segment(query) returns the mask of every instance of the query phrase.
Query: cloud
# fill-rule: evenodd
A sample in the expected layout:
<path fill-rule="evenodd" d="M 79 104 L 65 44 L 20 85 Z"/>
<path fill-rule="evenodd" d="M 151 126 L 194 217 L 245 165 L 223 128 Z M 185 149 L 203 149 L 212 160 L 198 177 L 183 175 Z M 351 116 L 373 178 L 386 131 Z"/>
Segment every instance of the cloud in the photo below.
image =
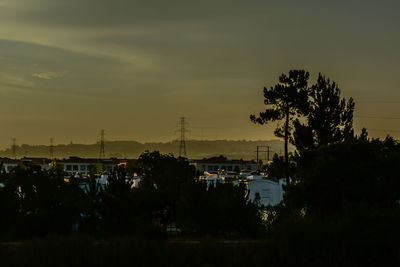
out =
<path fill-rule="evenodd" d="M 56 78 L 63 77 L 64 75 L 63 73 L 49 72 L 45 72 L 43 73 L 36 73 L 32 74 L 32 76 L 40 79 L 49 80 Z"/>
<path fill-rule="evenodd" d="M 274 84 L 279 74 L 293 68 L 306 68 L 314 74 L 320 71 L 339 82 L 344 93 L 355 97 L 368 94 L 371 98 L 389 94 L 399 98 L 396 79 L 400 60 L 398 30 L 400 23 L 397 13 L 400 2 L 388 0 L 384 4 L 370 1 L 349 0 L 329 3 L 317 0 L 302 1 L 242 0 L 73 0 L 64 1 L 46 0 L 0 0 L 0 92 L 3 100 L 0 111 L 11 116 L 41 112 L 49 116 L 65 117 L 64 125 L 74 131 L 79 120 L 81 129 L 95 128 L 104 123 L 104 116 L 127 118 L 123 121 L 108 119 L 123 132 L 135 131 L 140 121 L 143 129 L 164 123 L 184 114 L 190 117 L 209 117 L 210 123 L 224 121 L 223 126 L 239 124 L 238 117 L 247 122 L 247 115 L 262 108 L 262 87 Z M 201 105 L 205 102 L 216 108 L 208 111 Z M 148 130 L 149 135 L 161 131 L 160 129 Z M 70 116 L 73 111 L 80 116 Z"/>
<path fill-rule="evenodd" d="M 33 87 L 34 85 L 35 84 L 22 76 L 24 75 L 21 75 L 13 73 L 1 73 L 0 76 L 0 85 L 5 86 L 10 86 L 16 88 L 20 88 L 29 89 Z M 2 88 L 3 90 L 5 89 L 3 88 Z"/>
<path fill-rule="evenodd" d="M 379 19 L 384 21 L 388 17 L 397 17 L 396 11 L 399 6 L 398 1 L 386 0 L 384 4 L 373 1 L 364 1 L 361 6 L 359 0 L 336 1 L 331 3 L 317 0 L 300 1 L 295 0 L 283 1 L 253 0 L 249 1 L 235 0 L 171 0 L 167 1 L 163 0 L 71 0 L 65 1 L 43 0 L 25 0 L 13 1 L 9 0 L 13 4 L 7 4 L 0 12 L 0 17 L 16 18 L 20 21 L 24 21 L 34 24 L 59 27 L 77 27 L 81 30 L 86 27 L 91 28 L 126 28 L 172 24 L 189 24 L 202 23 L 217 19 L 229 23 L 235 20 L 248 20 L 260 15 L 266 21 L 272 22 L 276 21 L 283 22 L 288 21 L 294 25 L 301 21 L 297 19 L 303 14 L 307 15 L 303 19 L 308 19 L 312 22 L 333 20 L 337 25 L 343 20 L 352 20 L 368 19 L 375 14 L 380 12 L 383 16 Z M 337 20 L 337 12 L 340 12 L 341 20 Z"/>
<path fill-rule="evenodd" d="M 23 8 L 14 8 L 14 12 L 18 12 L 23 16 L 25 20 L 29 20 L 33 23 L 57 25 L 58 26 L 77 26 L 84 27 L 137 26 L 163 24 L 168 23 L 191 22 L 207 20 L 214 17 L 229 16 L 239 16 L 245 13 L 248 15 L 260 14 L 267 11 L 269 5 L 267 1 L 255 0 L 251 3 L 246 3 L 240 0 L 221 0 L 217 1 L 205 0 L 201 1 L 193 0 L 172 0 L 168 1 L 160 0 L 117 0 L 113 1 L 105 0 L 73 0 L 65 1 L 43 0 L 24 0 L 25 4 Z"/>
<path fill-rule="evenodd" d="M 14 95 L 20 92 L 16 89 L 27 89 L 26 93 L 33 94 L 40 94 L 64 96 L 71 95 L 93 97 L 102 97 L 106 95 L 109 100 L 110 96 L 117 97 L 121 95 L 119 92 L 132 87 L 132 79 L 130 74 L 133 68 L 132 66 L 114 58 L 100 55 L 96 56 L 88 55 L 55 47 L 40 45 L 32 43 L 7 40 L 0 39 L 0 89 L 10 95 Z"/>

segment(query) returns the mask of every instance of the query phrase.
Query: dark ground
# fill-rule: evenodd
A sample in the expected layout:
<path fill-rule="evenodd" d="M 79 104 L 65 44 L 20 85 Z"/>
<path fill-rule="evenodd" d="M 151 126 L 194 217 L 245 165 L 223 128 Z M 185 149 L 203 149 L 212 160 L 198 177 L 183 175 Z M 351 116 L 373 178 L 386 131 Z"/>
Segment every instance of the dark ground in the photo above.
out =
<path fill-rule="evenodd" d="M 178 239 L 160 240 L 129 239 L 95 240 L 91 238 L 62 237 L 52 237 L 54 238 L 39 239 L 17 242 L 1 242 L 0 247 L 0 266 L 124 266 L 255 266 L 377 266 L 397 266 L 398 259 L 388 259 L 381 251 L 372 256 L 366 251 L 365 257 L 360 254 L 334 247 L 328 248 L 319 248 L 318 244 L 305 247 L 300 244 L 273 244 L 265 240 L 246 240 L 236 241 L 203 239 L 199 240 L 182 240 Z"/>

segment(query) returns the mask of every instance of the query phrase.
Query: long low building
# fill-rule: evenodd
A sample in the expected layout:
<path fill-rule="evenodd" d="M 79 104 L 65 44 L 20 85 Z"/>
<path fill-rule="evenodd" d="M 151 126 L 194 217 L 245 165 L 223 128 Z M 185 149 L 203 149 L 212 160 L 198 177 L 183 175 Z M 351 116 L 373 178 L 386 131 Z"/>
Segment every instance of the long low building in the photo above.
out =
<path fill-rule="evenodd" d="M 88 174 L 92 172 L 96 173 L 111 172 L 115 170 L 119 166 L 130 164 L 133 164 L 137 161 L 134 159 L 118 159 L 114 158 L 106 159 L 82 158 L 78 157 L 70 157 L 66 159 L 59 159 L 53 160 L 46 158 L 31 158 L 25 157 L 20 159 L 0 158 L 0 162 L 2 165 L 2 170 L 8 173 L 14 168 L 21 164 L 25 166 L 30 165 L 40 166 L 41 170 L 48 170 L 54 166 L 58 166 L 66 172 L 70 174 Z"/>
<path fill-rule="evenodd" d="M 233 172 L 233 171 L 238 172 L 245 171 L 252 172 L 257 170 L 257 163 L 254 161 L 246 161 L 241 159 L 239 160 L 230 160 L 222 156 L 218 157 L 214 157 L 201 159 L 197 159 L 189 160 L 190 164 L 196 167 L 198 171 L 216 172 L 220 171 Z"/>
<path fill-rule="evenodd" d="M 24 166 L 30 165 L 41 166 L 39 167 L 43 170 L 47 170 L 51 168 L 52 164 L 52 160 L 45 158 L 35 158 L 25 157 L 20 159 L 0 158 L 0 162 L 2 165 L 2 170 L 6 172 L 7 173 L 11 171 L 11 170 L 19 165 L 26 165 Z"/>
<path fill-rule="evenodd" d="M 61 167 L 65 172 L 72 174 L 72 173 L 77 174 L 87 174 L 93 172 L 97 173 L 98 172 L 102 172 L 103 170 L 103 166 L 102 162 L 98 159 L 83 158 L 75 157 L 69 157 L 71 158 L 56 161 L 56 165 Z"/>
<path fill-rule="evenodd" d="M 56 162 L 57 165 L 62 167 L 67 173 L 74 174 L 80 174 L 99 173 L 110 172 L 115 171 L 118 166 L 126 166 L 128 163 L 133 164 L 138 160 L 132 159 L 118 159 L 116 158 L 104 159 L 84 158 L 76 157 L 69 157 L 68 159 L 58 160 Z"/>
<path fill-rule="evenodd" d="M 0 158 L 0 161 L 2 165 L 2 171 L 5 171 L 7 173 L 11 171 L 14 168 L 20 164 L 20 161 L 15 159 L 5 158 Z"/>
<path fill-rule="evenodd" d="M 86 158 L 72 156 L 68 158 L 52 160 L 47 158 L 27 158 L 27 157 L 19 159 L 0 158 L 0 163 L 3 163 L 3 169 L 7 172 L 20 164 L 28 165 L 26 164 L 39 165 L 43 169 L 48 169 L 55 165 L 59 166 L 68 173 L 85 174 L 93 172 L 97 173 L 114 171 L 118 165 L 136 164 L 137 159 L 122 159 L 112 158 L 108 159 Z M 222 156 L 218 157 L 214 157 L 201 159 L 195 159 L 189 160 L 189 163 L 194 166 L 197 170 L 202 172 L 206 171 L 211 173 L 224 172 L 253 172 L 257 170 L 257 164 L 255 161 L 237 160 L 230 160 Z"/>

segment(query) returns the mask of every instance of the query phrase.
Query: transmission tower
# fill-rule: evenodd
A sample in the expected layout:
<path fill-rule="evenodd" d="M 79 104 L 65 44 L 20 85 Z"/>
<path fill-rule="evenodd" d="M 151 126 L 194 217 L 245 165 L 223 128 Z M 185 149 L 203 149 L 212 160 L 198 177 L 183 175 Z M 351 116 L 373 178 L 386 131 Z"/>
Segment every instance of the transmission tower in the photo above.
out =
<path fill-rule="evenodd" d="M 53 138 L 50 138 L 50 159 L 53 159 L 54 157 L 54 147 L 53 140 L 54 142 Z"/>
<path fill-rule="evenodd" d="M 187 157 L 186 149 L 186 145 L 185 136 L 188 131 L 186 128 L 187 124 L 186 119 L 185 117 L 181 117 L 179 123 L 178 123 L 180 134 L 180 142 L 179 153 L 179 157 Z"/>
<path fill-rule="evenodd" d="M 104 129 L 101 129 L 100 138 L 100 149 L 99 158 L 105 158 L 105 144 L 104 137 L 105 133 Z"/>
<path fill-rule="evenodd" d="M 11 148 L 12 152 L 12 156 L 15 160 L 16 158 L 16 138 L 13 138 L 12 140 L 12 144 Z"/>

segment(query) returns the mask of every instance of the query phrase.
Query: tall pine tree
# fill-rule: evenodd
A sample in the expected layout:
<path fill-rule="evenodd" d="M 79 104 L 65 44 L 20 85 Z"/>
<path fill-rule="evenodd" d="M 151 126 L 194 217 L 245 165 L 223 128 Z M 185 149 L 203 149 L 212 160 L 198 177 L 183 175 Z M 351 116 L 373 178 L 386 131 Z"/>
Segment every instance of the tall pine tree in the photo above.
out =
<path fill-rule="evenodd" d="M 259 116 L 253 115 L 249 115 L 252 122 L 259 124 L 264 124 L 275 121 L 283 121 L 283 123 L 278 124 L 277 128 L 275 129 L 274 134 L 278 137 L 284 138 L 285 146 L 285 155 L 286 177 L 287 183 L 289 183 L 289 172 L 288 149 L 288 143 L 291 138 L 293 123 L 297 119 L 306 113 L 308 104 L 308 94 L 307 89 L 308 85 L 309 73 L 303 70 L 290 70 L 289 75 L 283 74 L 279 77 L 279 83 L 269 89 L 264 87 L 264 104 L 268 106 L 265 111 L 259 113 Z"/>

